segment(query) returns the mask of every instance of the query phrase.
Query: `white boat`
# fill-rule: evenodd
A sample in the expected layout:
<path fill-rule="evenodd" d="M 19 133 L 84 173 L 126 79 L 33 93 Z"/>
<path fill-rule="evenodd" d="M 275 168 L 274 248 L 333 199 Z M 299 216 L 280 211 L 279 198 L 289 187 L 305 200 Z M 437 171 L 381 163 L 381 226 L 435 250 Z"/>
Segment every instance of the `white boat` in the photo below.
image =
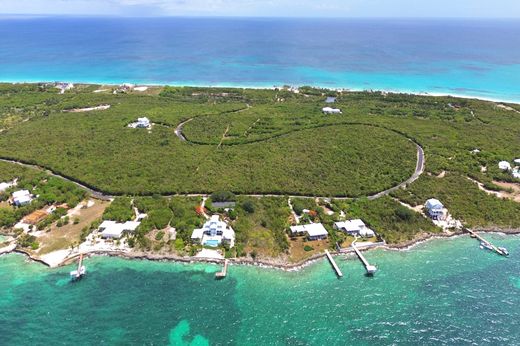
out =
<path fill-rule="evenodd" d="M 498 250 L 500 250 L 504 256 L 508 256 L 509 254 L 508 250 L 504 247 L 498 247 Z"/>
<path fill-rule="evenodd" d="M 480 244 L 480 248 L 483 249 L 487 249 L 491 251 L 495 251 L 494 250 L 490 243 L 485 242 L 481 242 Z"/>

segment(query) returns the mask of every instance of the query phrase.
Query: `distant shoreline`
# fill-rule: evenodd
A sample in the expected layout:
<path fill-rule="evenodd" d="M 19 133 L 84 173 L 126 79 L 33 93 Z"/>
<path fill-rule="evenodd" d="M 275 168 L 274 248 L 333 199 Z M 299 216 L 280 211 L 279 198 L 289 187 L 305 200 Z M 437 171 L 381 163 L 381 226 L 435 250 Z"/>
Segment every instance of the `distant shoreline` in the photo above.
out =
<path fill-rule="evenodd" d="M 115 81 L 104 82 L 86 81 L 66 81 L 74 84 L 108 86 L 115 87 L 127 83 L 141 86 L 152 87 L 181 87 L 204 88 L 224 88 L 243 89 L 266 90 L 272 90 L 286 86 L 297 88 L 305 86 L 340 92 L 361 92 L 386 93 L 432 97 L 449 97 L 465 99 L 470 99 L 499 103 L 506 103 L 520 105 L 520 99 L 516 100 L 508 99 L 485 97 L 477 95 L 467 94 L 460 94 L 447 92 L 427 91 L 419 91 L 399 89 L 365 89 L 353 87 L 334 87 L 323 85 L 312 84 L 292 85 L 289 84 L 273 85 L 273 83 L 257 84 L 247 85 L 249 84 L 226 84 L 228 83 L 210 85 L 200 84 L 176 84 L 146 82 L 132 81 L 123 81 L 119 82 Z M 57 80 L 41 81 L 20 81 L 0 80 L 0 84 L 36 84 L 62 82 Z"/>

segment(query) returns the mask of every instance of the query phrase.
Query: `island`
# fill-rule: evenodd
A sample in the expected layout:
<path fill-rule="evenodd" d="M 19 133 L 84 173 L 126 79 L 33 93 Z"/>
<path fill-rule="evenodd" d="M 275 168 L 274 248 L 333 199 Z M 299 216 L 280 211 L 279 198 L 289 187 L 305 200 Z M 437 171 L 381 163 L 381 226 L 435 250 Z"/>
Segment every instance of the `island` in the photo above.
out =
<path fill-rule="evenodd" d="M 266 89 L 71 84 L 59 89 L 61 83 L 7 84 L 0 84 L 0 234 L 0 253 L 18 251 L 51 266 L 58 266 L 86 254 L 105 254 L 137 258 L 248 263 L 293 268 L 328 254 L 380 247 L 401 248 L 432 237 L 457 235 L 466 229 L 517 233 L 520 229 L 520 139 L 520 105 L 453 97 L 367 91 L 356 92 L 308 87 L 277 87 Z"/>

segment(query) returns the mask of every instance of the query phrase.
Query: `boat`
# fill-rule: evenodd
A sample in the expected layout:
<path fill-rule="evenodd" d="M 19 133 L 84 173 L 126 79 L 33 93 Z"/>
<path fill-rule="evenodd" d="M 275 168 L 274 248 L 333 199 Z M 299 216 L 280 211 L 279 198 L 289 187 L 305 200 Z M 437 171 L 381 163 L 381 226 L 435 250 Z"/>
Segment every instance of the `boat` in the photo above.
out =
<path fill-rule="evenodd" d="M 498 247 L 498 251 L 499 249 L 504 256 L 508 256 L 509 254 L 508 250 L 504 247 Z"/>
<path fill-rule="evenodd" d="M 483 249 L 487 249 L 491 251 L 495 251 L 494 250 L 491 244 L 490 244 L 486 242 L 481 242 L 480 244 L 480 248 Z"/>

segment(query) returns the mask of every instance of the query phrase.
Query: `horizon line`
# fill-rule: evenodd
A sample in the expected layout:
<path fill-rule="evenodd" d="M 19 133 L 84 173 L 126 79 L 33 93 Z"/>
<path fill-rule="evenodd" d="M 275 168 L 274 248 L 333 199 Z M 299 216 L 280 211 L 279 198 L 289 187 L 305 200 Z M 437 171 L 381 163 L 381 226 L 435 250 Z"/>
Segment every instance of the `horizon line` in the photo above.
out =
<path fill-rule="evenodd" d="M 335 19 L 364 20 L 370 19 L 385 20 L 435 20 L 513 20 L 520 21 L 520 17 L 486 17 L 452 16 L 435 17 L 423 16 L 405 16 L 401 17 L 387 16 L 266 16 L 244 15 L 155 15 L 143 16 L 129 15 L 107 14 L 55 14 L 51 13 L 47 14 L 35 13 L 0 13 L 0 20 L 11 17 L 16 18 L 30 17 L 47 18 L 51 17 L 70 18 L 112 18 L 145 19 L 155 18 L 159 19 L 170 18 L 212 19 L 330 19 Z"/>

